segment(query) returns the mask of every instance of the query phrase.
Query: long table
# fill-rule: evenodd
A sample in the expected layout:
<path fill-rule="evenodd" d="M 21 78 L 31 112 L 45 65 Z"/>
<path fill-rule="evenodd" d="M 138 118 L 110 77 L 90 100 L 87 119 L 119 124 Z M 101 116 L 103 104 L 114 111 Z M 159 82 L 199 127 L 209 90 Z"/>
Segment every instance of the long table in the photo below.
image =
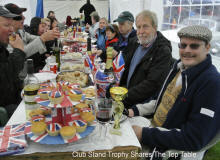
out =
<path fill-rule="evenodd" d="M 121 123 L 121 128 L 122 134 L 121 136 L 113 135 L 108 132 L 106 136 L 110 138 L 110 143 L 107 144 L 102 142 L 100 143 L 94 142 L 94 135 L 98 133 L 96 129 L 88 136 L 75 142 L 69 144 L 57 145 L 48 145 L 36 143 L 28 139 L 28 146 L 23 153 L 15 155 L 4 157 L 0 157 L 0 159 L 10 160 L 15 159 L 29 160 L 41 159 L 45 160 L 54 159 L 83 159 L 124 159 L 139 159 L 137 155 L 140 152 L 141 146 L 134 132 L 128 119 Z M 26 122 L 25 105 L 23 101 L 22 101 L 6 125 L 20 124 Z"/>

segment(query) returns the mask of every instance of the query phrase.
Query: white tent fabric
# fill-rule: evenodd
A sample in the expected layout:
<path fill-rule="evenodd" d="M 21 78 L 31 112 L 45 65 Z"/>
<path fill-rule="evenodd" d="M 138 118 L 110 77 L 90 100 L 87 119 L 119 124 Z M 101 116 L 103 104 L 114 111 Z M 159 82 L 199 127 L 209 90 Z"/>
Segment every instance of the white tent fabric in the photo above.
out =
<path fill-rule="evenodd" d="M 111 21 L 112 21 L 117 18 L 120 13 L 124 11 L 130 11 L 134 16 L 134 17 L 140 12 L 145 9 L 147 9 L 153 11 L 157 14 L 158 20 L 158 29 L 162 28 L 161 27 L 163 15 L 163 1 L 149 0 L 119 0 L 110 0 L 110 9 Z"/>
<path fill-rule="evenodd" d="M 66 18 L 69 14 L 72 18 L 76 17 L 78 17 L 80 16 L 79 9 L 87 2 L 84 0 L 76 1 L 67 1 L 49 0 L 44 0 L 44 15 L 46 18 L 48 11 L 52 10 L 55 11 L 56 18 L 57 18 L 59 22 L 63 22 L 66 21 Z M 92 0 L 91 0 L 91 4 L 93 4 L 100 16 L 100 17 L 104 17 L 108 18 L 108 1 Z"/>
<path fill-rule="evenodd" d="M 144 9 L 148 9 L 153 11 L 157 14 L 159 22 L 158 28 L 159 30 L 162 23 L 163 13 L 163 1 L 143 0 L 91 0 L 91 2 L 95 7 L 101 18 L 102 17 L 106 17 L 108 20 L 108 10 L 110 6 L 110 13 L 111 23 L 114 21 L 121 12 L 126 10 L 131 12 L 134 16 L 135 17 L 138 13 Z M 51 10 L 55 11 L 56 16 L 59 22 L 63 22 L 65 21 L 67 16 L 70 15 L 72 18 L 77 17 L 80 15 L 79 10 L 82 5 L 86 3 L 86 0 L 44 0 L 44 16 L 46 17 L 48 12 Z M 25 13 L 24 11 L 24 15 L 26 18 L 24 23 L 29 25 L 31 18 L 35 16 L 37 0 L 1 0 L 0 5 L 3 5 L 9 3 L 14 3 L 21 7 L 24 7 L 28 9 Z"/>

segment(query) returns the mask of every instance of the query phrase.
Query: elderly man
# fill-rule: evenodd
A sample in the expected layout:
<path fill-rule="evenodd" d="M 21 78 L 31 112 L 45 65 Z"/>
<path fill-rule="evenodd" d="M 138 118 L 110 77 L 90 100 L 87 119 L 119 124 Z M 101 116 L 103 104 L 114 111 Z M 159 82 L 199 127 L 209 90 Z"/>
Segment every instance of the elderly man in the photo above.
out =
<path fill-rule="evenodd" d="M 138 103 L 143 103 L 141 102 L 147 101 L 157 95 L 162 86 L 162 84 L 166 77 L 171 67 L 172 58 L 171 53 L 171 45 L 169 41 L 157 30 L 157 19 L 156 14 L 150 11 L 146 10 L 138 14 L 136 18 L 137 38 L 133 40 L 128 44 L 125 61 L 125 69 L 120 81 L 120 86 L 126 86 L 128 89 L 128 95 L 123 102 L 126 108 L 129 108 Z"/>
<path fill-rule="evenodd" d="M 119 32 L 120 32 L 119 39 L 119 46 L 120 52 L 121 50 L 124 54 L 126 49 L 126 48 L 128 44 L 131 39 L 136 38 L 136 31 L 133 27 L 134 21 L 134 17 L 131 12 L 127 11 L 123 11 L 125 12 L 120 13 L 117 19 L 116 19 L 112 22 L 118 22 Z M 126 56 L 123 57 L 126 58 Z"/>
<path fill-rule="evenodd" d="M 95 11 L 90 14 L 91 18 L 92 25 L 91 26 L 88 24 L 86 24 L 86 31 L 88 31 L 91 37 L 91 38 L 96 39 L 96 32 L 99 27 L 99 22 L 100 18 L 98 14 L 99 13 Z"/>
<path fill-rule="evenodd" d="M 185 151 L 198 151 L 209 143 L 218 132 L 220 128 L 219 124 L 220 118 L 220 99 L 219 101 L 220 93 L 220 75 L 212 63 L 209 53 L 210 45 L 210 41 L 212 37 L 212 33 L 208 28 L 201 26 L 189 26 L 181 29 L 178 33 L 180 39 L 179 50 L 180 59 L 174 66 L 166 80 L 160 93 L 156 106 L 156 111 L 152 120 L 152 124 L 155 128 L 133 126 L 133 127 L 138 138 L 144 144 L 152 148 L 157 147 L 157 149 L 162 150 L 173 149 Z"/>
<path fill-rule="evenodd" d="M 0 106 L 4 107 L 7 111 L 8 115 L 8 118 L 12 115 L 17 106 L 20 102 L 21 98 L 20 97 L 20 91 L 18 86 L 17 85 L 18 79 L 18 75 L 19 71 L 23 68 L 24 61 L 25 59 L 24 46 L 22 41 L 18 35 L 16 35 L 16 37 L 14 41 L 10 41 L 11 46 L 14 48 L 13 53 L 9 54 L 9 53 L 6 48 L 9 42 L 9 36 L 12 35 L 13 31 L 13 26 L 11 26 L 12 20 L 12 18 L 16 18 L 19 16 L 9 12 L 5 7 L 1 6 L 0 7 L 0 59 L 0 90 L 1 94 L 0 99 Z"/>
<path fill-rule="evenodd" d="M 20 35 L 24 43 L 24 52 L 25 52 L 27 57 L 28 57 L 38 52 L 41 54 L 45 53 L 47 51 L 46 49 L 45 42 L 52 40 L 59 37 L 59 32 L 57 31 L 50 30 L 46 32 L 40 36 L 37 36 L 31 35 L 23 30 L 24 20 L 25 18 L 22 13 L 26 11 L 26 8 L 21 8 L 16 5 L 12 3 L 10 3 L 5 5 L 5 9 L 6 7 L 10 12 L 21 16 L 13 19 L 13 23 L 14 31 Z"/>

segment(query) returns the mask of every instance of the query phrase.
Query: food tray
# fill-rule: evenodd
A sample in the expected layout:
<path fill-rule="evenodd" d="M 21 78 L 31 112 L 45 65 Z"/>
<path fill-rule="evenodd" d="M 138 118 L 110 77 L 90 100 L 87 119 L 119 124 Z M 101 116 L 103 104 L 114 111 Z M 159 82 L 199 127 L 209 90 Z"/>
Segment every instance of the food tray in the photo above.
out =
<path fill-rule="evenodd" d="M 90 74 L 85 73 L 87 75 L 88 79 L 88 80 L 85 86 L 81 86 L 81 87 L 85 87 L 92 86 L 94 85 L 92 80 L 90 76 L 88 75 Z M 57 83 L 58 81 L 58 77 L 64 73 L 69 72 L 69 73 L 74 72 L 76 71 L 62 71 L 57 75 L 56 80 Z M 83 73 L 85 72 L 80 71 L 78 71 Z M 76 83 L 76 82 L 75 81 L 75 83 Z"/>
<path fill-rule="evenodd" d="M 33 141 L 37 143 L 44 144 L 55 145 L 60 144 L 64 144 L 74 142 L 87 136 L 92 133 L 95 128 L 95 126 L 87 126 L 86 130 L 84 132 L 80 133 L 76 133 L 76 134 L 72 139 L 68 140 L 64 140 L 60 135 L 56 136 L 52 136 L 48 135 L 48 133 L 47 132 L 39 136 L 34 135 L 31 131 L 31 124 L 32 123 L 28 122 L 26 124 L 26 133 L 27 137 L 28 137 Z"/>

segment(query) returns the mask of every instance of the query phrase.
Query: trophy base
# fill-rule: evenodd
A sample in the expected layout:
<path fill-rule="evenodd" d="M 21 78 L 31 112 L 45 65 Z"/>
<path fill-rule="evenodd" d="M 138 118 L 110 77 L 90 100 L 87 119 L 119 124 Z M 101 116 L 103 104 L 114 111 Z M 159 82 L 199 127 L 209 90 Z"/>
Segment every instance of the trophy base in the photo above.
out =
<path fill-rule="evenodd" d="M 116 129 L 112 127 L 110 130 L 111 135 L 112 134 L 121 136 L 122 134 L 121 129 L 120 128 Z"/>

